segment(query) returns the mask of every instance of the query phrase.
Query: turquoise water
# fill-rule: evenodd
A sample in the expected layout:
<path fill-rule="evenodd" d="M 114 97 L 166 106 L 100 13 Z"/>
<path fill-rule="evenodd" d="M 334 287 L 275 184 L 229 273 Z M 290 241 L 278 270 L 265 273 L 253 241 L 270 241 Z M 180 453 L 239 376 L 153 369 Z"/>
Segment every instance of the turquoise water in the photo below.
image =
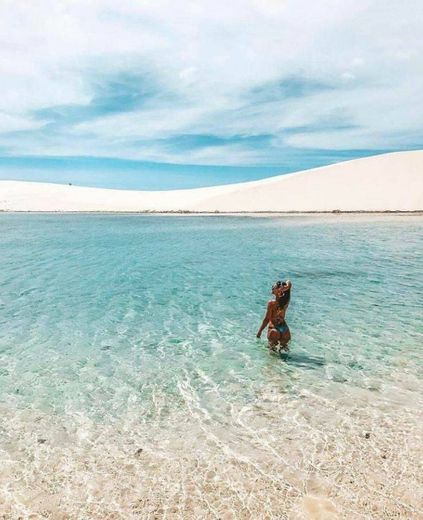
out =
<path fill-rule="evenodd" d="M 368 429 L 382 427 L 379 417 L 404 418 L 403 429 L 394 433 L 399 443 L 417 427 L 417 411 L 421 403 L 421 370 L 423 270 L 423 221 L 422 217 L 296 216 L 279 218 L 80 215 L 30 215 L 0 214 L 0 405 L 13 423 L 13 435 L 25 437 L 37 421 L 30 414 L 40 415 L 48 445 L 48 424 L 76 425 L 88 420 L 97 438 L 114 424 L 129 425 L 147 438 L 154 430 L 154 440 L 193 435 L 193 442 L 169 449 L 166 460 L 179 449 L 179 457 L 189 457 L 194 445 L 214 461 L 228 450 L 252 453 L 255 449 L 264 450 L 252 437 L 270 438 L 285 428 L 301 425 L 303 434 L 292 443 L 302 454 L 304 441 L 316 447 L 334 436 L 342 444 L 341 451 L 353 445 L 348 433 L 360 423 L 358 408 Z M 293 281 L 293 294 L 287 318 L 292 333 L 291 352 L 286 360 L 268 352 L 265 339 L 254 338 L 263 317 L 272 281 L 289 278 Z M 336 497 L 327 492 L 342 513 L 355 500 L 339 492 Z M 37 472 L 16 455 L 14 464 L 35 477 Z M 241 414 L 247 414 L 251 437 L 237 421 Z M 401 506 L 410 518 L 415 511 L 411 502 Z M 415 470 L 404 470 L 404 482 L 409 485 Z M 270 410 L 254 412 L 265 403 L 270 403 Z M 335 415 L 340 419 L 335 429 L 329 427 Z M 67 455 L 78 458 L 76 444 Z M 283 513 L 269 505 L 269 514 Z M 257 454 L 257 465 L 267 457 Z M 307 473 L 306 463 L 296 465 Z M 387 441 L 391 430 L 385 424 Z M 34 450 L 39 449 L 35 433 Z"/>

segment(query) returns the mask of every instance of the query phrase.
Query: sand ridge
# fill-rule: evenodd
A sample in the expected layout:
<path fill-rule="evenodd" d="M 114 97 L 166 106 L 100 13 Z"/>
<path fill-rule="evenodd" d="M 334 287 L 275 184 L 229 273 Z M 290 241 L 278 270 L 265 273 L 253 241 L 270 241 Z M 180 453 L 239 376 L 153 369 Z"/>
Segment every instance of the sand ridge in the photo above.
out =
<path fill-rule="evenodd" d="M 242 183 L 203 188 L 162 191 L 137 191 L 105 189 L 67 185 L 17 181 L 0 181 L 0 211 L 69 212 L 223 212 L 308 212 L 367 211 L 371 212 L 386 211 L 423 211 L 423 150 L 418 151 L 396 152 L 343 162 L 319 168 Z"/>

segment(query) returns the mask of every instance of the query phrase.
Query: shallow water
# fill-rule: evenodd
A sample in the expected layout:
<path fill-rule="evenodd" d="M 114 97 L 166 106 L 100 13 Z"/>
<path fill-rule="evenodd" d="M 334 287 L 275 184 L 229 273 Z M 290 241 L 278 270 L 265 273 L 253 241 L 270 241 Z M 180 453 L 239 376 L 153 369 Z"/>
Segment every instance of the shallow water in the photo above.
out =
<path fill-rule="evenodd" d="M 421 501 L 421 448 L 422 372 L 423 218 L 415 216 L 302 216 L 277 218 L 84 215 L 6 215 L 0 215 L 0 508 L 10 519 L 31 514 L 58 518 L 418 518 Z M 268 352 L 265 340 L 255 339 L 274 280 L 289 277 L 295 286 L 287 318 L 293 337 L 290 354 L 285 360 Z"/>

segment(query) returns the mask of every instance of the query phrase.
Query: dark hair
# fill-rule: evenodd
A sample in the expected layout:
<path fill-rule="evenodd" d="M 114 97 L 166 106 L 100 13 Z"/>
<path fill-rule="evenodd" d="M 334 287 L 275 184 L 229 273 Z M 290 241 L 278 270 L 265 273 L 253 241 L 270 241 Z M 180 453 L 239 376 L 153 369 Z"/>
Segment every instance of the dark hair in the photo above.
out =
<path fill-rule="evenodd" d="M 288 304 L 289 304 L 290 300 L 290 293 L 291 289 L 290 288 L 284 292 L 281 297 L 277 298 L 278 305 L 281 309 L 282 308 Z M 287 287 L 287 283 L 283 281 L 276 281 L 272 286 L 272 290 L 283 287 Z"/>
<path fill-rule="evenodd" d="M 281 297 L 277 298 L 278 305 L 281 309 L 282 308 L 288 304 L 289 304 L 290 300 L 290 293 L 291 289 L 289 289 L 283 293 Z"/>

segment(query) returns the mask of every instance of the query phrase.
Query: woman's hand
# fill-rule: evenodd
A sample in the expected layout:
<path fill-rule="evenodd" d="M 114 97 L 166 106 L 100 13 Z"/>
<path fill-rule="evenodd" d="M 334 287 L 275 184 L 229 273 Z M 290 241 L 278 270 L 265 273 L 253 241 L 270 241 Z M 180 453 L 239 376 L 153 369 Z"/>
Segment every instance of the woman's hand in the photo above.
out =
<path fill-rule="evenodd" d="M 261 337 L 261 331 L 259 331 L 258 333 L 257 331 L 256 337 L 259 338 Z"/>

